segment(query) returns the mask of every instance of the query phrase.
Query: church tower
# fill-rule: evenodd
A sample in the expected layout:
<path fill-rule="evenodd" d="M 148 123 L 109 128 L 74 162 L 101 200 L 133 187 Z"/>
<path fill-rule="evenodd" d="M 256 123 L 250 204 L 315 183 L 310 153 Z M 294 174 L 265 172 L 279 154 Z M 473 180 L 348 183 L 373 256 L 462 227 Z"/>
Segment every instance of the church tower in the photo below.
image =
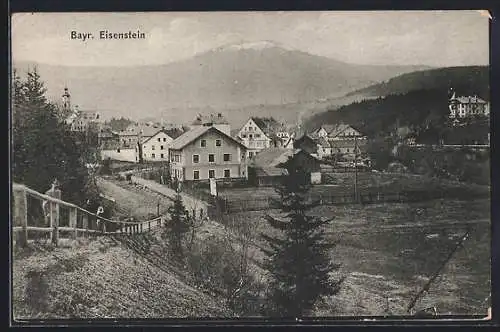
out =
<path fill-rule="evenodd" d="M 64 93 L 62 96 L 63 108 L 66 112 L 67 111 L 71 110 L 71 97 L 70 95 L 67 87 L 65 87 L 64 89 Z"/>

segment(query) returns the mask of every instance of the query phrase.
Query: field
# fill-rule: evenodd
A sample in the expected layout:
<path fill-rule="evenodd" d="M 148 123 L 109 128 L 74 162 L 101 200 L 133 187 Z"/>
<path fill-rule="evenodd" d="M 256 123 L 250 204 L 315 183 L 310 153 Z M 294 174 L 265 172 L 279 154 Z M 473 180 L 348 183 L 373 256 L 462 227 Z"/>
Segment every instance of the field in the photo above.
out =
<path fill-rule="evenodd" d="M 464 201 L 437 200 L 418 204 L 388 204 L 360 206 L 320 206 L 311 213 L 323 217 L 335 217 L 327 231 L 329 240 L 338 244 L 331 253 L 334 261 L 342 265 L 339 275 L 347 276 L 342 292 L 335 297 L 327 299 L 318 309 L 317 315 L 405 315 L 407 307 L 412 298 L 445 260 L 447 256 L 454 248 L 456 242 L 469 230 L 469 237 L 448 262 L 440 275 L 431 286 L 429 292 L 415 305 L 416 310 L 436 305 L 439 314 L 485 314 L 489 305 L 490 283 L 490 200 Z M 278 213 L 279 211 L 237 213 L 225 217 L 234 222 L 256 222 L 257 232 L 272 233 L 263 217 L 266 213 Z"/>

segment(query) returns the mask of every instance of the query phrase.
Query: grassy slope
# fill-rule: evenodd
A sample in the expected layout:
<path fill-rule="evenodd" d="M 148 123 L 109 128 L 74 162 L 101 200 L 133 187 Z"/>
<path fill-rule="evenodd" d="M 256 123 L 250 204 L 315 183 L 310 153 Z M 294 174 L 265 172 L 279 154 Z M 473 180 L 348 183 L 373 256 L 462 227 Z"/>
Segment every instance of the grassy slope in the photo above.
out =
<path fill-rule="evenodd" d="M 481 200 L 468 202 L 438 200 L 421 203 L 403 204 L 377 204 L 362 206 L 320 206 L 311 213 L 323 217 L 335 217 L 327 229 L 329 240 L 338 244 L 331 252 L 333 261 L 342 265 L 336 276 L 347 276 L 339 295 L 325 299 L 318 306 L 315 314 L 321 316 L 342 315 L 405 315 L 407 305 L 451 251 L 456 240 L 469 228 L 471 233 L 463 248 L 459 249 L 431 287 L 429 293 L 417 302 L 416 309 L 437 306 L 439 314 L 485 314 L 489 303 L 486 299 L 491 288 L 489 270 L 490 245 L 489 200 Z M 262 217 L 267 213 L 276 214 L 279 210 L 236 213 L 226 217 L 234 222 L 251 222 L 257 224 L 257 232 L 268 234 L 272 231 Z M 390 303 L 387 311 L 387 297 Z"/>
<path fill-rule="evenodd" d="M 28 256 L 18 256 L 13 259 L 13 309 L 15 318 L 41 318 L 45 319 L 66 318 L 154 318 L 226 316 L 228 312 L 220 302 L 183 282 L 170 266 L 154 264 L 151 260 L 151 255 L 140 255 L 125 245 L 108 238 L 104 238 L 64 248 L 57 248 L 47 252 L 40 246 Z"/>

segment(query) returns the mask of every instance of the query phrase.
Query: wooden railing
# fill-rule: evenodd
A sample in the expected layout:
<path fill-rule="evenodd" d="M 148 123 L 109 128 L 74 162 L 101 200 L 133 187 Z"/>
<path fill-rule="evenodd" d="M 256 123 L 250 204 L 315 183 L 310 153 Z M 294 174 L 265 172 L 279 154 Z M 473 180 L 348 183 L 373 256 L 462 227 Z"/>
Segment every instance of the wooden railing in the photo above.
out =
<path fill-rule="evenodd" d="M 57 245 L 60 238 L 70 238 L 75 239 L 82 236 L 118 234 L 133 234 L 146 232 L 159 227 L 164 223 L 164 217 L 160 216 L 149 221 L 129 222 L 108 219 L 86 210 L 76 205 L 48 195 L 42 194 L 23 185 L 13 183 L 13 199 L 12 228 L 14 241 L 20 246 L 25 246 L 29 239 L 35 238 L 47 234 L 53 244 Z"/>

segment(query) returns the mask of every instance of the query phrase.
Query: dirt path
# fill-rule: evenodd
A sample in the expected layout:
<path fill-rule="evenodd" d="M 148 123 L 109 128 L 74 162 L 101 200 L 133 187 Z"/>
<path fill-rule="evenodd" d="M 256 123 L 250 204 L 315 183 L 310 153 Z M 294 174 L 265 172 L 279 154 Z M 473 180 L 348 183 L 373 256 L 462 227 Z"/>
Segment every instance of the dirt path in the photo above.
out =
<path fill-rule="evenodd" d="M 143 179 L 132 175 L 131 180 L 133 182 L 142 185 L 146 187 L 150 190 L 157 193 L 170 198 L 170 199 L 174 199 L 176 194 L 177 194 L 174 190 L 170 188 L 150 180 Z M 199 210 L 202 209 L 206 212 L 207 210 L 207 203 L 199 199 L 197 199 L 185 193 L 180 193 L 185 207 L 190 213 L 194 208 L 199 214 Z"/>
<path fill-rule="evenodd" d="M 129 217 L 133 217 L 140 220 L 147 219 L 152 215 L 156 215 L 158 211 L 158 203 L 160 208 L 160 214 L 164 214 L 172 203 L 170 199 L 165 199 L 165 197 L 151 191 L 146 191 L 142 189 L 124 188 L 123 186 L 119 185 L 113 180 L 109 180 L 102 178 L 98 178 L 97 183 L 100 189 L 107 196 L 114 198 L 116 202 L 116 207 L 118 216 Z"/>

